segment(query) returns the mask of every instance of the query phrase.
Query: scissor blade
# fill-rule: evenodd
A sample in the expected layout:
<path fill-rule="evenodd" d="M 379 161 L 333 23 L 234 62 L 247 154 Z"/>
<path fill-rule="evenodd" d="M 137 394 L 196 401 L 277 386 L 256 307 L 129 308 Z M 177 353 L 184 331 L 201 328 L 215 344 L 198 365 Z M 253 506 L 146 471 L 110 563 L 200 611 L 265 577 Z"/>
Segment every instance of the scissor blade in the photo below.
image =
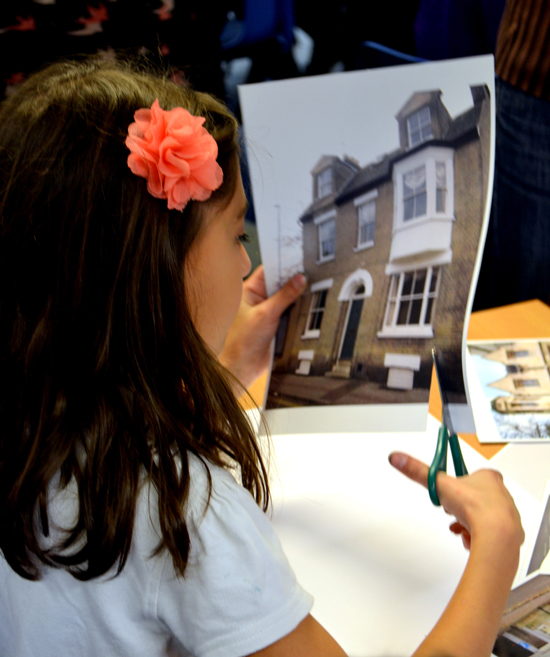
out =
<path fill-rule="evenodd" d="M 442 405 L 442 419 L 443 423 L 447 428 L 450 435 L 454 434 L 454 430 L 452 424 L 447 395 L 442 382 L 443 381 L 441 367 L 435 347 L 432 350 L 432 357 L 436 373 L 436 376 L 438 383 Z"/>

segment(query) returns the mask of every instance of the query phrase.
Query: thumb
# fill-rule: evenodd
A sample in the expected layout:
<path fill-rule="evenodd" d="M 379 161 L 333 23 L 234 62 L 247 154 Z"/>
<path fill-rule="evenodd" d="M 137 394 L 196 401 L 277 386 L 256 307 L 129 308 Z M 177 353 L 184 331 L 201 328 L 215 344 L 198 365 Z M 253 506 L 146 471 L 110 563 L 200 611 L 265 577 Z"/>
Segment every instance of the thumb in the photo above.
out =
<path fill-rule="evenodd" d="M 303 274 L 298 273 L 290 279 L 276 292 L 267 300 L 275 313 L 280 315 L 303 293 L 307 286 L 307 280 Z"/>

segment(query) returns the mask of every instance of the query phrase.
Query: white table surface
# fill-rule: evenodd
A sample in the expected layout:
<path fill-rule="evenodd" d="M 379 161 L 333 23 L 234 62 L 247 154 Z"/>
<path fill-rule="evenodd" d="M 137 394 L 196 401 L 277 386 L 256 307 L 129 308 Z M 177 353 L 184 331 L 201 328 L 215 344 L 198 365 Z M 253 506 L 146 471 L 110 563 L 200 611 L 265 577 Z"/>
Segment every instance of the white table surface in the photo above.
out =
<path fill-rule="evenodd" d="M 391 450 L 405 451 L 427 462 L 433 458 L 439 423 L 430 417 L 427 432 L 402 434 L 306 434 L 273 436 L 272 471 L 273 523 L 300 582 L 315 598 L 313 614 L 339 642 L 350 657 L 405 657 L 411 654 L 435 623 L 452 594 L 468 557 L 460 539 L 449 532 L 450 518 L 439 508 L 433 506 L 425 489 L 409 481 L 389 465 L 387 458 Z M 488 462 L 466 443 L 460 442 L 469 472 L 485 467 L 500 469 L 521 513 L 524 527 L 532 525 L 538 515 L 538 500 L 509 477 L 496 458 Z M 452 471 L 450 452 L 448 469 Z"/>

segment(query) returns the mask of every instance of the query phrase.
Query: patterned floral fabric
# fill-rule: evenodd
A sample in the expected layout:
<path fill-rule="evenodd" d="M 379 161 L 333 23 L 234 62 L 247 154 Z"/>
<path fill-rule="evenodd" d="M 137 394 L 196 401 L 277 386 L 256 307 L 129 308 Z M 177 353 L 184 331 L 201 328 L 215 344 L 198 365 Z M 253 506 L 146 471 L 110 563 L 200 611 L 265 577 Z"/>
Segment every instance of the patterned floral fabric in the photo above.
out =
<path fill-rule="evenodd" d="M 0 96 L 7 94 L 30 73 L 44 65 L 59 58 L 95 53 L 113 56 L 115 51 L 146 54 L 154 63 L 164 62 L 178 69 L 196 87 L 224 97 L 219 36 L 229 11 L 237 3 L 225 0 L 124 0 L 1 0 L 0 5 Z"/>

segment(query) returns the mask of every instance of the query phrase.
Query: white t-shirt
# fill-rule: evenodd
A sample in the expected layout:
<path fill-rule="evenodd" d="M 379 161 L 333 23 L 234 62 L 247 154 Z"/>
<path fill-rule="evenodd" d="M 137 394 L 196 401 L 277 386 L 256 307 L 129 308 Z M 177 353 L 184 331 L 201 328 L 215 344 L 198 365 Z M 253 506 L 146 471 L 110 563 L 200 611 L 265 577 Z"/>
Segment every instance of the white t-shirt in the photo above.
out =
<path fill-rule="evenodd" d="M 45 568 L 41 581 L 32 582 L 18 576 L 0 555 L 0 656 L 5 657 L 93 657 L 154 657 L 167 655 L 181 657 L 242 657 L 273 643 L 293 630 L 310 611 L 313 599 L 298 584 L 269 521 L 248 493 L 224 470 L 211 464 L 212 494 L 206 513 L 207 479 L 204 465 L 195 456 L 190 457 L 191 487 L 188 511 L 191 551 L 185 578 L 177 577 L 167 550 L 157 557 L 150 557 L 159 540 L 157 497 L 153 487 L 145 485 L 139 497 L 132 547 L 125 567 L 120 575 L 80 582 L 62 569 Z M 53 516 L 60 525 L 75 514 L 75 490 L 67 490 L 55 498 Z"/>

